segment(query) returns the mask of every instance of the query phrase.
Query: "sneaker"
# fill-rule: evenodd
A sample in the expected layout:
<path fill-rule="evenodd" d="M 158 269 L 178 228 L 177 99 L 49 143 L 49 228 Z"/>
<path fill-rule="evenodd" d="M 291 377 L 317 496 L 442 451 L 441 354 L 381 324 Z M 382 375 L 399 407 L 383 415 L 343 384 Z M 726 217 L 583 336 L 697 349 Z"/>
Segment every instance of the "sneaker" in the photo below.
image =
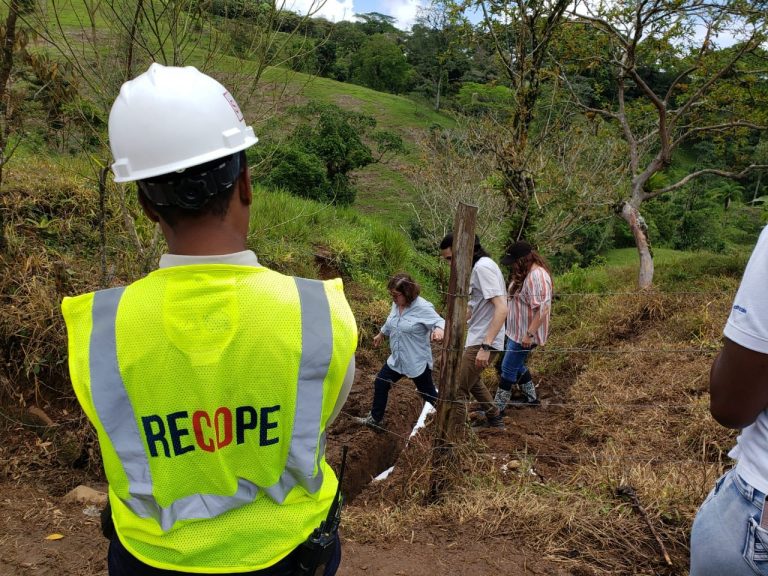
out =
<path fill-rule="evenodd" d="M 364 425 L 377 431 L 381 430 L 381 422 L 375 420 L 370 412 L 366 416 L 362 417 L 352 417 L 353 421 L 359 424 Z"/>

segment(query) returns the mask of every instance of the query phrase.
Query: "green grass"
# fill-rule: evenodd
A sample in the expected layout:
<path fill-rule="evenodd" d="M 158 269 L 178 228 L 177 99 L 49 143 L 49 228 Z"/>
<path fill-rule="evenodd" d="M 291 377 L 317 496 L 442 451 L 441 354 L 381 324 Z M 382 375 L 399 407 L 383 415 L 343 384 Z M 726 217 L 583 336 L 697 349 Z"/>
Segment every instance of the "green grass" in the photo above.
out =
<path fill-rule="evenodd" d="M 380 128 L 401 132 L 413 128 L 426 129 L 434 125 L 446 127 L 454 126 L 455 122 L 449 116 L 436 112 L 425 104 L 404 96 L 380 92 L 361 86 L 336 81 L 328 78 L 316 77 L 309 78 L 304 75 L 297 75 L 297 80 L 308 80 L 303 91 L 304 95 L 321 101 L 334 103 L 344 108 L 358 111 L 376 118 Z"/>
<path fill-rule="evenodd" d="M 636 248 L 632 247 L 611 250 L 604 253 L 605 264 L 609 266 L 616 266 L 639 265 L 639 256 Z M 680 259 L 689 255 L 690 253 L 664 248 L 656 248 L 653 250 L 654 262 L 657 265 L 663 265 L 672 264 Z"/>
<path fill-rule="evenodd" d="M 655 288 L 662 291 L 676 291 L 721 290 L 733 278 L 741 275 L 749 255 L 749 250 L 741 249 L 725 254 L 706 252 L 688 252 L 662 248 L 656 248 L 653 252 Z M 607 251 L 603 254 L 600 262 L 587 268 L 576 267 L 555 279 L 556 291 L 561 293 L 574 292 L 587 292 L 602 293 L 637 289 L 637 278 L 639 267 L 639 258 L 636 248 L 624 248 Z"/>
<path fill-rule="evenodd" d="M 415 192 L 414 187 L 400 169 L 387 164 L 372 164 L 360 170 L 355 173 L 356 185 L 358 191 L 355 204 L 361 213 L 377 217 L 402 230 L 406 230 L 414 215 L 414 211 L 411 204 L 414 200 Z"/>
<path fill-rule="evenodd" d="M 249 244 L 265 265 L 284 273 L 308 277 L 317 277 L 325 266 L 327 272 L 340 274 L 366 287 L 383 298 L 386 294 L 385 286 L 390 276 L 396 272 L 407 271 L 424 286 L 425 298 L 435 298 L 439 296 L 434 287 L 435 263 L 416 252 L 405 235 L 388 223 L 362 215 L 356 209 L 336 207 L 296 197 L 286 193 L 269 191 L 258 186 L 254 190 L 254 201 L 251 213 L 251 230 Z"/>

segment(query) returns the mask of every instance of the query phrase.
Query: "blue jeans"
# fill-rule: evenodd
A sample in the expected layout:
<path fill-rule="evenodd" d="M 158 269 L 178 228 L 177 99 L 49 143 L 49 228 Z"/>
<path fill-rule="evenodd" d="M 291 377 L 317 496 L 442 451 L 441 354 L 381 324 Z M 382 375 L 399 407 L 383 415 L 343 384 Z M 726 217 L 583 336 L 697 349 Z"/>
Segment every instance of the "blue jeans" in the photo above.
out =
<path fill-rule="evenodd" d="M 374 382 L 374 393 L 371 414 L 376 422 L 382 422 L 388 400 L 389 391 L 392 385 L 405 376 L 390 368 L 386 362 L 379 372 Z M 425 402 L 429 402 L 435 407 L 438 394 L 432 379 L 432 370 L 427 366 L 422 374 L 412 379 L 419 393 Z"/>
<path fill-rule="evenodd" d="M 528 356 L 535 347 L 535 345 L 527 348 L 507 337 L 505 351 L 501 365 L 501 375 L 504 381 L 502 388 L 509 391 L 504 384 L 508 385 L 510 390 L 513 384 L 518 383 L 523 384 L 532 380 L 526 364 Z"/>
<path fill-rule="evenodd" d="M 140 561 L 126 550 L 116 535 L 110 541 L 108 553 L 108 570 L 109 576 L 180 576 L 184 575 L 199 576 L 204 575 L 155 568 Z M 237 574 L 232 576 L 290 576 L 294 574 L 295 561 L 292 553 L 282 560 L 265 569 Z M 341 544 L 337 533 L 333 555 L 326 566 L 323 576 L 332 576 L 336 574 L 341 561 Z"/>
<path fill-rule="evenodd" d="M 743 576 L 768 575 L 768 532 L 758 526 L 766 496 L 746 483 L 732 468 L 719 479 L 699 509 L 692 526 L 690 558 L 690 576 Z"/>

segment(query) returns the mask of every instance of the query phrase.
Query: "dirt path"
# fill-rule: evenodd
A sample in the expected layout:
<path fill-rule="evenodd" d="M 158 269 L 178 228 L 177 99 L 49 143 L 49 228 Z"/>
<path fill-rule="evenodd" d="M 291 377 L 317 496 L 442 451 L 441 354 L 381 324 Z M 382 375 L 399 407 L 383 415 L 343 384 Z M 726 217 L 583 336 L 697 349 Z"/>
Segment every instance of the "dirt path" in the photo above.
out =
<path fill-rule="evenodd" d="M 57 576 L 106 575 L 105 561 L 107 542 L 100 533 L 99 520 L 86 505 L 63 503 L 62 496 L 70 488 L 82 482 L 104 489 L 97 478 L 90 478 L 82 472 L 60 469 L 59 475 L 28 470 L 0 484 L 0 576 Z M 404 540 L 390 539 L 377 543 L 355 541 L 355 534 L 344 534 L 343 563 L 338 575 L 387 575 L 414 576 L 439 574 L 449 576 L 481 575 L 570 574 L 554 564 L 525 553 L 509 540 L 479 541 L 471 529 L 448 530 L 443 527 L 414 527 L 409 538 Z M 386 417 L 387 432 L 377 434 L 354 423 L 351 416 L 365 413 L 369 408 L 375 367 L 367 366 L 359 375 L 343 413 L 329 433 L 329 460 L 337 469 L 342 444 L 350 447 L 347 473 L 344 484 L 345 492 L 353 498 L 365 489 L 373 476 L 391 465 L 404 445 L 422 405 L 410 381 L 401 381 L 391 394 Z M 507 417 L 508 431 L 489 431 L 482 435 L 491 452 L 511 451 L 522 443 L 541 442 L 541 418 L 551 419 L 552 415 L 529 410 L 517 410 Z M 27 431 L 11 440 L 17 442 L 15 457 L 38 450 L 40 443 L 35 435 Z M 60 540 L 46 540 L 51 534 L 61 534 Z"/>
<path fill-rule="evenodd" d="M 107 542 L 100 533 L 97 518 L 85 514 L 87 506 L 61 503 L 61 498 L 53 497 L 36 488 L 4 484 L 0 486 L 2 515 L 0 519 L 0 576 L 106 576 Z M 525 555 L 510 542 L 501 541 L 491 545 L 474 541 L 469 533 L 449 534 L 438 530 L 415 533 L 410 541 L 387 542 L 382 544 L 358 543 L 344 538 L 342 566 L 338 576 L 364 575 L 369 576 L 432 576 L 436 574 L 455 576 L 507 575 L 512 576 L 545 574 L 562 575 L 570 574 L 554 565 Z M 59 540 L 45 540 L 52 534 L 62 535 Z"/>

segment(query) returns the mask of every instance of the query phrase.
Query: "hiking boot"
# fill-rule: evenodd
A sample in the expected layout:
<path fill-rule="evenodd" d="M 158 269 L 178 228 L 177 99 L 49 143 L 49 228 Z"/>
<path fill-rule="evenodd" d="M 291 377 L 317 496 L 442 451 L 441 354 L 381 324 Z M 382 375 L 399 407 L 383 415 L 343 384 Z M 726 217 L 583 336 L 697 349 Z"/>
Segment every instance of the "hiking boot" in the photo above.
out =
<path fill-rule="evenodd" d="M 491 428 L 495 428 L 504 429 L 505 427 L 501 414 L 494 416 L 486 416 L 486 421 L 485 426 Z"/>
<path fill-rule="evenodd" d="M 364 425 L 376 431 L 382 430 L 381 426 L 382 422 L 380 421 L 376 421 L 370 412 L 366 416 L 362 417 L 352 417 L 353 421 L 359 424 Z"/>
<path fill-rule="evenodd" d="M 523 395 L 523 399 L 510 402 L 510 405 L 514 405 L 516 407 L 536 407 L 540 406 L 540 402 L 537 396 L 535 386 L 532 381 L 528 381 L 520 385 Z"/>
<path fill-rule="evenodd" d="M 540 400 L 536 397 L 532 398 L 526 398 L 520 399 L 514 399 L 509 402 L 508 406 L 516 408 L 533 407 L 538 407 L 541 405 Z"/>
<path fill-rule="evenodd" d="M 500 414 L 503 414 L 504 410 L 511 398 L 511 391 L 507 391 L 502 389 L 503 388 L 498 388 L 495 395 L 494 402 Z"/>

